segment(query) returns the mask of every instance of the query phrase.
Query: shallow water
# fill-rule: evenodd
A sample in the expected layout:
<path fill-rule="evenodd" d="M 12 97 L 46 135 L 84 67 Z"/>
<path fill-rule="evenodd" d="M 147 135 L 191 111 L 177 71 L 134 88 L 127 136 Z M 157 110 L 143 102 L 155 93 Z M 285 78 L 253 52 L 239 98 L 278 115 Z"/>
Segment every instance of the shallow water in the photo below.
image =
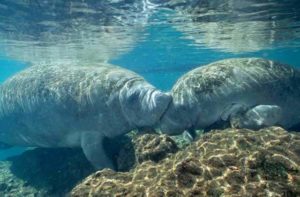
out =
<path fill-rule="evenodd" d="M 94 65 L 100 62 L 110 62 L 133 70 L 143 75 L 150 81 L 163 89 L 168 89 L 181 74 L 199 65 L 206 64 L 221 59 L 232 57 L 245 57 L 250 56 L 263 57 L 280 61 L 299 67 L 300 26 L 299 21 L 300 6 L 297 0 L 277 1 L 234 0 L 222 1 L 189 0 L 185 1 L 176 0 L 166 1 L 116 1 L 110 0 L 98 2 L 78 1 L 44 1 L 30 2 L 20 0 L 16 2 L 4 1 L 0 3 L 1 16 L 0 25 L 0 57 L 31 63 Z M 168 82 L 167 85 L 159 86 Z"/>
<path fill-rule="evenodd" d="M 58 65 L 74 65 L 78 66 L 95 65 L 99 66 L 103 63 L 111 63 L 134 71 L 141 75 L 152 84 L 162 90 L 168 91 L 180 76 L 192 69 L 218 60 L 235 57 L 260 57 L 278 61 L 300 68 L 300 2 L 296 0 L 262 0 L 229 0 L 225 1 L 217 0 L 116 0 L 95 1 L 75 0 L 62 1 L 58 0 L 50 1 L 42 0 L 34 1 L 20 0 L 16 1 L 2 0 L 0 4 L 0 79 L 1 83 L 14 74 L 31 65 L 41 64 Z M 9 150 L 0 151 L 0 159 L 4 159 L 8 156 L 18 154 L 24 150 L 23 147 Z"/>

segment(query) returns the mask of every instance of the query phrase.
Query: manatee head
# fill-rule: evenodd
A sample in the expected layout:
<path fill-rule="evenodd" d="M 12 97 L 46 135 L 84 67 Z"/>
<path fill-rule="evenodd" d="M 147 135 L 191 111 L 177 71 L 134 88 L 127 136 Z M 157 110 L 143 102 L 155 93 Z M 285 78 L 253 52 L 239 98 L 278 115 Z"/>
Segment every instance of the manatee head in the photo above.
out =
<path fill-rule="evenodd" d="M 192 128 L 192 124 L 190 120 L 191 114 L 190 115 L 191 110 L 189 110 L 183 105 L 179 105 L 175 103 L 172 101 L 168 108 L 162 117 L 159 123 L 159 127 L 162 132 L 169 135 L 177 135 L 182 133 L 186 130 L 188 130 Z"/>
<path fill-rule="evenodd" d="M 157 124 L 161 117 L 168 107 L 172 99 L 171 95 L 163 92 L 155 88 L 145 81 L 134 81 L 126 84 L 122 89 L 120 95 L 120 101 L 124 115 L 130 124 L 136 128 L 149 127 L 153 127 Z"/>

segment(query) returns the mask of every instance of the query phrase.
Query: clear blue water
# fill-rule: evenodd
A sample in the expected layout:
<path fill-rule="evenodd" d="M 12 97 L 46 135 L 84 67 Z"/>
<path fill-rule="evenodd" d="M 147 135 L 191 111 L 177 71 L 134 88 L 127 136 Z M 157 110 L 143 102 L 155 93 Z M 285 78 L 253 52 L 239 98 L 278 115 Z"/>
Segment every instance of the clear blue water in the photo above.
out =
<path fill-rule="evenodd" d="M 188 71 L 201 65 L 204 65 L 222 59 L 236 57 L 260 57 L 280 61 L 292 65 L 296 67 L 300 67 L 300 46 L 273 48 L 251 52 L 234 54 L 236 53 L 228 53 L 204 47 L 201 48 L 191 45 L 192 40 L 182 39 L 182 33 L 169 26 L 163 25 L 154 25 L 147 28 L 148 35 L 147 39 L 137 44 L 133 50 L 117 58 L 109 61 L 113 64 L 119 65 L 139 73 L 155 86 L 163 90 L 168 91 L 180 76 Z M 10 76 L 28 67 L 28 63 L 14 60 L 7 57 L 0 60 L 0 82 L 2 82 Z M 24 148 L 14 148 L 7 150 L 0 150 L 0 159 L 5 159 L 10 156 L 24 152 Z M 169 37 L 167 40 L 161 39 L 161 29 L 165 29 Z M 157 39 L 160 41 L 158 45 Z"/>
<path fill-rule="evenodd" d="M 7 0 L 3 0 L 0 5 L 0 83 L 31 64 L 45 63 L 52 64 L 60 64 L 93 65 L 105 61 L 137 72 L 158 88 L 168 91 L 180 76 L 192 69 L 218 60 L 235 57 L 261 57 L 286 63 L 300 68 L 300 5 L 298 1 L 289 0 L 281 1 L 257 1 L 253 0 L 233 1 L 182 1 L 186 4 L 175 4 L 159 7 L 157 3 L 169 1 L 152 1 L 157 7 L 141 1 L 106 1 L 115 3 L 89 3 L 85 1 L 66 1 L 63 3 L 57 0 L 52 4 L 46 1 L 41 1 L 39 5 L 32 2 L 28 4 L 24 1 L 14 2 Z M 24 150 L 22 147 L 0 151 L 0 160 L 12 155 L 18 154 Z M 203 7 L 202 11 L 194 12 L 192 7 Z M 70 12 L 70 4 L 74 2 L 73 13 Z M 197 2 L 196 6 L 188 6 Z M 103 9 L 108 5 L 110 9 Z"/>
<path fill-rule="evenodd" d="M 222 6 L 216 1 L 210 5 L 200 1 L 197 6 L 206 8 L 196 16 L 200 18 L 194 23 L 200 27 L 189 30 L 179 28 L 188 24 L 186 14 L 182 16 L 174 16 L 175 10 L 182 8 L 168 9 L 145 9 L 139 1 L 131 1 L 108 5 L 117 9 L 113 11 L 104 10 L 105 4 L 74 1 L 78 3 L 77 9 L 87 6 L 100 15 L 94 17 L 86 10 L 80 11 L 69 14 L 64 13 L 71 10 L 71 1 L 63 3 L 59 1 L 48 2 L 44 1 L 39 4 L 32 3 L 3 1 L 0 5 L 0 47 L 0 83 L 6 79 L 31 64 L 33 60 L 38 60 L 37 63 L 42 62 L 44 57 L 51 64 L 56 62 L 61 56 L 55 53 L 48 57 L 44 52 L 50 52 L 57 49 L 72 47 L 74 44 L 74 49 L 63 54 L 62 63 L 67 59 L 73 61 L 72 56 L 76 57 L 75 63 L 82 62 L 86 64 L 93 64 L 99 60 L 95 55 L 90 56 L 91 49 L 82 47 L 86 43 L 90 45 L 93 53 L 100 52 L 96 56 L 102 56 L 101 52 L 112 53 L 118 53 L 115 57 L 109 57 L 108 62 L 130 69 L 140 74 L 157 87 L 165 91 L 169 90 L 179 77 L 186 72 L 200 65 L 204 65 L 219 60 L 234 57 L 260 57 L 275 60 L 295 66 L 300 68 L 300 48 L 299 16 L 300 4 L 296 1 L 286 1 L 284 5 L 278 1 L 270 1 L 266 2 L 248 1 L 240 2 L 240 5 L 225 7 L 231 4 L 238 3 L 238 1 L 229 1 Z M 230 49 L 231 46 L 226 46 L 218 36 L 220 32 L 216 31 L 211 33 L 215 38 L 215 44 L 196 43 L 194 39 L 187 36 L 185 30 L 200 37 L 211 32 L 203 26 L 216 23 L 220 25 L 226 25 L 239 24 L 241 21 L 245 23 L 250 22 L 270 22 L 279 23 L 268 30 L 268 26 L 249 33 L 257 39 L 252 41 L 256 44 L 272 38 L 269 34 L 271 30 L 280 35 L 268 44 L 262 44 L 261 47 L 248 48 L 239 51 Z M 106 43 L 102 46 L 100 42 L 90 43 L 78 34 L 89 35 L 90 30 L 88 24 L 103 27 L 107 26 L 100 17 L 111 18 L 117 15 L 126 16 L 120 26 L 124 27 L 124 31 L 117 32 L 126 39 L 140 31 L 142 32 L 133 43 L 112 45 Z M 0 160 L 11 154 L 19 153 L 20 149 L 0 151 Z M 232 42 L 241 42 L 240 40 L 236 41 L 236 37 L 228 32 L 224 31 L 224 36 Z M 51 38 L 55 36 L 62 41 L 63 46 L 55 46 L 57 41 Z M 191 8 L 187 5 L 193 5 L 194 1 L 186 1 L 187 10 Z M 238 44 L 250 45 L 245 35 L 244 42 Z M 210 11 L 214 11 L 208 19 L 204 15 Z M 73 17 L 79 20 L 78 25 L 74 25 Z M 98 35 L 91 34 L 92 39 L 96 39 Z M 220 18 L 218 14 L 229 12 Z M 69 43 L 65 42 L 64 38 L 70 38 Z M 46 9 L 48 5 L 52 5 L 51 10 Z M 133 32 L 128 31 L 127 29 L 135 28 Z M 241 14 L 251 14 L 245 17 Z M 114 27 L 116 21 L 111 21 Z M 285 38 L 285 34 L 292 36 Z M 83 25 L 87 21 L 87 26 Z M 40 54 L 40 57 L 34 56 Z M 126 9 L 121 6 L 123 4 Z M 152 2 L 157 3 L 162 1 Z M 101 31 L 98 36 L 101 36 Z"/>

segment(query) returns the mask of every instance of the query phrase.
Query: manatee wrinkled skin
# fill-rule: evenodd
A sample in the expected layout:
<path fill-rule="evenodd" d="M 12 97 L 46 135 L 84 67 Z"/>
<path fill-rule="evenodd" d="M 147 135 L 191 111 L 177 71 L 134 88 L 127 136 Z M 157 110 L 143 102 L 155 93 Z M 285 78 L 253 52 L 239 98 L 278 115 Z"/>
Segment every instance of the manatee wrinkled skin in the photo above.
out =
<path fill-rule="evenodd" d="M 3 83 L 0 87 L 0 141 L 11 145 L 41 147 L 81 147 L 87 158 L 98 170 L 107 167 L 113 168 L 113 164 L 104 151 L 102 142 L 105 137 L 112 138 L 126 133 L 134 129 L 142 127 L 152 127 L 158 122 L 171 100 L 171 96 L 160 91 L 155 88 L 138 75 L 130 71 L 115 66 L 105 65 L 97 67 L 57 66 L 36 65 L 28 68 L 15 75 Z"/>
<path fill-rule="evenodd" d="M 173 101 L 164 115 L 160 123 L 161 130 L 166 133 L 171 134 L 178 134 L 185 130 L 189 130 L 213 128 L 221 122 L 237 128 L 242 128 L 259 129 L 263 127 L 277 125 L 289 129 L 300 124 L 300 71 L 290 66 L 268 60 L 257 58 L 235 58 L 218 61 L 208 65 L 197 68 L 189 72 L 180 78 L 171 90 Z"/>

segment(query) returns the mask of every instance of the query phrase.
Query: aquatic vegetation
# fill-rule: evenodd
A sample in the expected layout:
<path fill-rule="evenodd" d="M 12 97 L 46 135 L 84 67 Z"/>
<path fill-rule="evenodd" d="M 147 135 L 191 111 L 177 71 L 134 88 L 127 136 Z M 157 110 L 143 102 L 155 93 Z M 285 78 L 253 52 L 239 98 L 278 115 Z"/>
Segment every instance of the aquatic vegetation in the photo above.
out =
<path fill-rule="evenodd" d="M 150 161 L 146 161 L 138 165 L 129 172 L 116 172 L 106 169 L 97 172 L 88 177 L 73 189 L 71 195 L 75 197 L 107 195 L 120 196 L 220 196 L 224 195 L 237 196 L 249 195 L 252 196 L 264 196 L 268 195 L 277 196 L 287 195 L 294 196 L 300 195 L 300 133 L 290 133 L 278 127 L 271 127 L 255 131 L 244 129 L 236 129 L 216 130 L 205 134 L 198 140 L 187 147 L 157 163 Z"/>

